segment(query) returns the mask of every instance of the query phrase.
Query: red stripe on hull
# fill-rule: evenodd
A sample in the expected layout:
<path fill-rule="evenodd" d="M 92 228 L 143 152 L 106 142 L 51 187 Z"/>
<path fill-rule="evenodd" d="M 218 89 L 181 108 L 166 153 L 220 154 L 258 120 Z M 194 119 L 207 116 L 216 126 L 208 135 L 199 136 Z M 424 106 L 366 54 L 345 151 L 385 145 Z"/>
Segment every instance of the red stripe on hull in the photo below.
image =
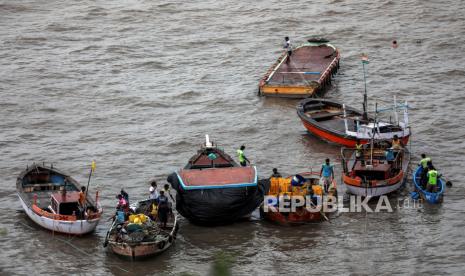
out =
<path fill-rule="evenodd" d="M 341 136 L 328 131 L 323 130 L 313 125 L 302 119 L 301 119 L 303 123 L 305 128 L 314 135 L 324 140 L 341 145 L 348 147 L 354 148 L 356 144 L 356 138 L 347 137 L 343 137 Z M 406 136 L 401 138 L 402 143 L 405 145 L 408 143 L 409 137 L 410 136 Z M 363 144 L 369 143 L 369 140 L 365 140 L 361 139 L 360 141 L 362 145 Z"/>

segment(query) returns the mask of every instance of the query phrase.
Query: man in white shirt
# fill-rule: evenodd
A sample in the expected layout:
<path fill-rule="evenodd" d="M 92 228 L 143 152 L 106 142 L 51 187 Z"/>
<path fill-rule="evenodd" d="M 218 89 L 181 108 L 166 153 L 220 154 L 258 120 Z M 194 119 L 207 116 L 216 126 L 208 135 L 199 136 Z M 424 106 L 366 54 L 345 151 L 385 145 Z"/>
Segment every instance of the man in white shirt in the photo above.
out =
<path fill-rule="evenodd" d="M 288 54 L 286 62 L 287 64 L 290 60 L 290 58 L 292 54 L 292 47 L 289 37 L 286 36 L 285 39 L 284 45 L 284 49 L 287 50 L 287 54 Z"/>

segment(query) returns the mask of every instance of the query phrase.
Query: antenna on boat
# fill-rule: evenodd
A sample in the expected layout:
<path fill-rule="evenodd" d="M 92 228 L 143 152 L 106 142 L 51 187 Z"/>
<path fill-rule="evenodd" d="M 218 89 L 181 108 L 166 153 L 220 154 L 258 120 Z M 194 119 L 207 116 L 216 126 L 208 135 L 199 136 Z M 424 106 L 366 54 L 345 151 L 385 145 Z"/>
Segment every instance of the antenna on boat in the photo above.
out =
<path fill-rule="evenodd" d="M 393 109 L 395 120 L 395 122 L 398 126 L 399 124 L 398 116 L 397 111 L 397 104 L 396 95 L 394 95 L 394 104 Z"/>
<path fill-rule="evenodd" d="M 211 148 L 213 145 L 211 141 L 210 143 L 209 135 L 207 134 L 204 136 L 206 137 L 206 141 L 205 144 L 206 148 Z"/>
<path fill-rule="evenodd" d="M 342 105 L 343 109 L 343 114 L 344 118 L 345 130 L 346 134 L 348 131 L 348 124 L 347 120 L 346 111 L 345 104 Z"/>
<path fill-rule="evenodd" d="M 369 64 L 369 60 L 367 55 L 363 53 L 362 54 L 361 58 L 362 60 L 362 64 L 364 80 L 364 93 L 363 112 L 363 120 L 368 120 L 367 109 L 367 90 L 366 75 L 365 64 Z"/>

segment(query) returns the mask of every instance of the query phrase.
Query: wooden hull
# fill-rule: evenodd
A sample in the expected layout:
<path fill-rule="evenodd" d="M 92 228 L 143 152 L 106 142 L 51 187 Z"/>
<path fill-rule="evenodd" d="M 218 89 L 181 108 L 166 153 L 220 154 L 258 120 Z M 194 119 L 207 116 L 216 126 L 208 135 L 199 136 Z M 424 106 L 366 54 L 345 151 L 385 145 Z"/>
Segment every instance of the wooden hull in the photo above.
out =
<path fill-rule="evenodd" d="M 67 190 L 78 190 L 78 185 L 76 181 L 70 177 L 52 167 L 48 168 L 44 166 L 33 165 L 31 168 L 27 169 L 21 173 L 17 180 L 17 194 L 22 207 L 28 217 L 34 222 L 40 226 L 53 232 L 75 235 L 82 235 L 90 233 L 94 231 L 100 221 L 103 210 L 98 203 L 93 203 L 97 210 L 97 212 L 85 219 L 80 219 L 73 215 L 62 215 L 52 213 L 39 207 L 37 201 L 44 201 L 39 205 L 44 206 L 50 199 L 50 195 L 56 190 L 40 190 L 34 191 L 34 185 L 27 186 L 27 190 L 23 186 L 23 180 L 28 175 L 31 170 L 41 170 L 48 171 L 57 175 L 61 175 L 68 180 L 68 186 Z M 32 199 L 37 198 L 37 194 L 41 194 L 40 199 Z M 88 205 L 90 201 L 88 197 Z"/>
<path fill-rule="evenodd" d="M 324 220 L 324 219 L 321 213 L 317 211 L 315 212 L 311 212 L 304 208 L 299 209 L 295 212 L 286 213 L 282 213 L 277 211 L 273 211 L 263 212 L 263 205 L 260 210 L 261 217 L 269 221 L 276 223 L 280 225 L 287 226 L 299 225 L 316 222 L 320 222 Z"/>
<path fill-rule="evenodd" d="M 185 168 L 178 171 L 170 175 L 167 180 L 177 192 L 176 199 L 176 210 L 184 217 L 194 224 L 203 225 L 223 225 L 233 223 L 249 216 L 260 204 L 263 200 L 263 193 L 264 189 L 263 184 L 258 181 L 258 175 L 255 167 L 251 166 L 243 167 L 239 166 L 229 155 L 215 147 L 202 147 L 189 161 Z M 212 161 L 208 157 L 212 153 L 218 157 Z"/>
<path fill-rule="evenodd" d="M 101 218 L 90 220 L 79 220 L 73 221 L 55 220 L 36 214 L 32 209 L 31 210 L 19 195 L 20 202 L 23 208 L 28 217 L 34 222 L 40 226 L 53 232 L 56 232 L 64 234 L 81 235 L 87 234 L 93 232 L 97 226 Z"/>
<path fill-rule="evenodd" d="M 288 58 L 287 53 L 283 53 L 272 67 L 267 72 L 259 84 L 259 94 L 265 96 L 297 98 L 303 98 L 318 95 L 316 94 L 323 91 L 330 85 L 332 76 L 338 70 L 340 57 L 339 51 L 333 46 L 327 43 L 318 43 L 316 44 L 305 44 L 294 49 L 289 62 L 286 62 Z"/>
<path fill-rule="evenodd" d="M 342 113 L 342 104 L 335 102 L 325 100 L 307 99 L 299 103 L 297 107 L 297 113 L 307 131 L 313 135 L 325 141 L 347 147 L 355 147 L 357 140 L 360 140 L 361 144 L 367 144 L 370 140 L 371 131 L 366 133 L 362 132 L 346 132 Z M 334 116 L 333 119 L 321 122 L 307 115 L 306 114 L 306 107 L 311 105 L 315 105 L 319 104 L 326 105 L 339 110 L 341 112 L 337 112 L 338 116 Z M 409 128 L 401 131 L 396 131 L 377 134 L 374 139 L 381 140 L 391 140 L 396 135 L 400 138 L 404 145 L 408 143 L 410 135 Z M 346 111 L 353 116 L 362 118 L 362 112 L 350 107 L 346 107 Z"/>
<path fill-rule="evenodd" d="M 427 191 L 422 188 L 420 183 L 421 181 L 421 177 L 422 169 L 419 165 L 415 171 L 413 176 L 413 180 L 415 187 L 415 188 L 420 195 L 423 200 L 431 204 L 437 204 L 442 202 L 445 189 L 445 181 L 439 177 L 438 182 L 438 187 L 439 191 L 433 193 Z"/>
<path fill-rule="evenodd" d="M 116 225 L 113 223 L 107 235 L 108 247 L 110 251 L 117 255 L 121 257 L 126 258 L 133 260 L 139 260 L 144 259 L 158 255 L 169 249 L 173 245 L 175 241 L 178 230 L 179 230 L 178 219 L 176 215 L 172 214 L 170 219 L 172 224 L 166 234 L 162 237 L 158 238 L 155 241 L 141 242 L 136 243 L 118 242 L 115 239 L 115 235 L 110 234 Z"/>
<path fill-rule="evenodd" d="M 132 246 L 126 243 L 122 243 L 110 242 L 108 244 L 109 249 L 115 254 L 120 256 L 134 260 L 142 259 L 158 255 L 162 253 L 168 249 L 174 242 L 174 238 L 170 241 L 166 240 L 157 242 L 141 243 L 137 245 Z"/>
<path fill-rule="evenodd" d="M 364 188 L 366 187 L 355 186 L 347 183 L 343 183 L 346 185 L 347 192 L 351 194 L 356 195 L 367 197 L 378 197 L 382 195 L 386 195 L 398 190 L 402 185 L 405 182 L 401 181 L 400 181 L 396 183 L 395 184 L 382 186 Z"/>

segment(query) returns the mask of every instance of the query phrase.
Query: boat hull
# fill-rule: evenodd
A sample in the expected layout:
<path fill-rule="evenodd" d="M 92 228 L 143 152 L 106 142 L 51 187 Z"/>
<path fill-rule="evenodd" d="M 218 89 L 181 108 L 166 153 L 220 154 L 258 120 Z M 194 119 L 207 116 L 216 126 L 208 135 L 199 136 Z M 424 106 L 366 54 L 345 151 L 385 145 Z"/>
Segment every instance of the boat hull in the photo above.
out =
<path fill-rule="evenodd" d="M 348 193 L 355 195 L 357 195 L 367 197 L 378 197 L 380 196 L 389 194 L 396 191 L 401 187 L 404 182 L 405 181 L 399 181 L 398 183 L 391 185 L 384 186 L 378 187 L 369 187 L 367 188 L 363 187 L 359 187 L 344 183 L 346 187 Z"/>
<path fill-rule="evenodd" d="M 166 241 L 153 242 L 141 243 L 140 244 L 131 246 L 130 244 L 124 243 L 120 243 L 109 241 L 108 244 L 109 249 L 115 254 L 125 258 L 128 258 L 134 260 L 143 259 L 155 256 L 160 254 L 167 250 L 174 242 L 174 238 L 170 241 L 166 240 Z"/>
<path fill-rule="evenodd" d="M 359 181 L 355 181 L 355 179 L 348 176 L 343 173 L 342 177 L 342 181 L 347 189 L 347 193 L 360 196 L 367 197 L 378 197 L 383 195 L 387 195 L 396 191 L 400 189 L 405 183 L 407 179 L 410 161 L 410 154 L 408 150 L 404 149 L 404 155 L 402 165 L 402 170 L 400 170 L 398 174 L 389 179 L 381 180 L 374 182 L 370 184 L 364 184 Z M 354 159 L 348 163 L 348 167 L 353 167 L 353 163 L 355 159 L 354 155 Z"/>
<path fill-rule="evenodd" d="M 415 188 L 420 195 L 423 200 L 431 204 L 437 204 L 442 202 L 445 188 L 445 181 L 439 177 L 438 182 L 439 191 L 434 193 L 429 192 L 425 190 L 421 187 L 420 178 L 421 180 L 422 167 L 418 166 L 414 173 L 413 178 L 413 180 Z"/>
<path fill-rule="evenodd" d="M 192 223 L 200 225 L 221 225 L 233 223 L 237 221 L 242 220 L 250 215 L 262 203 L 265 187 L 264 181 L 258 181 L 258 186 L 207 189 L 185 190 L 180 183 L 176 173 L 174 173 L 168 177 L 168 181 L 177 192 L 176 197 L 176 210 L 184 217 Z"/>
<path fill-rule="evenodd" d="M 305 208 L 300 208 L 294 212 L 284 213 L 277 211 L 268 210 L 266 213 L 264 210 L 263 204 L 260 208 L 260 214 L 262 218 L 268 221 L 284 226 L 294 226 L 303 224 L 320 222 L 324 220 L 323 214 L 319 211 L 310 211 Z"/>
<path fill-rule="evenodd" d="M 342 110 L 342 104 L 326 100 L 306 99 L 299 103 L 297 107 L 297 113 L 307 131 L 311 134 L 325 141 L 347 147 L 355 147 L 358 139 L 362 145 L 370 142 L 370 136 L 361 133 L 357 135 L 356 131 L 350 134 L 346 133 L 342 119 L 338 120 L 341 122 L 340 129 L 333 128 L 315 120 L 305 115 L 305 105 L 320 104 L 331 106 Z M 396 135 L 398 136 L 404 145 L 407 145 L 410 137 L 410 132 L 399 131 L 395 132 L 378 134 L 375 138 L 377 140 L 390 140 Z M 346 110 L 361 117 L 362 117 L 362 112 L 350 107 L 346 107 Z"/>
<path fill-rule="evenodd" d="M 265 207 L 266 201 L 260 207 L 260 214 L 262 218 L 266 220 L 280 225 L 287 226 L 292 226 L 318 222 L 325 220 L 324 213 L 320 210 L 309 210 L 304 207 L 300 207 L 294 212 L 279 212 L 275 207 L 267 206 L 265 213 Z M 320 176 L 318 172 L 302 172 L 298 174 L 308 179 L 320 180 Z M 335 180 L 333 178 L 332 185 L 337 192 L 337 185 Z M 337 194 L 331 194 L 334 196 Z"/>
<path fill-rule="evenodd" d="M 27 216 L 34 222 L 40 226 L 53 232 L 64 233 L 62 234 L 82 235 L 90 233 L 94 231 L 100 221 L 100 217 L 96 219 L 90 220 L 78 220 L 74 221 L 56 220 L 41 216 L 35 213 L 24 201 L 21 196 L 18 195 L 21 204 Z"/>

